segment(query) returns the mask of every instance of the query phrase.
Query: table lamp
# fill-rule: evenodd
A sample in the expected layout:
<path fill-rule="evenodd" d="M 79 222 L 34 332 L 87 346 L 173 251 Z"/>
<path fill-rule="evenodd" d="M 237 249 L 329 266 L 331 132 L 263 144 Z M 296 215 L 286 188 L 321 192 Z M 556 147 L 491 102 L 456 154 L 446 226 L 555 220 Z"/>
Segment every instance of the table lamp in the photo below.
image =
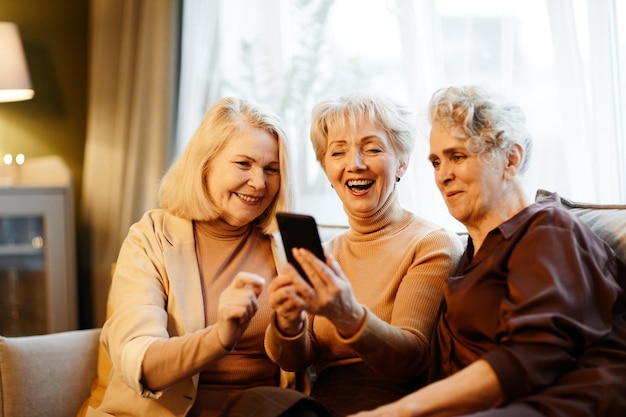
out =
<path fill-rule="evenodd" d="M 17 25 L 12 22 L 0 22 L 0 102 L 4 102 L 21 101 L 31 99 L 34 95 L 26 61 Z"/>
<path fill-rule="evenodd" d="M 17 25 L 12 22 L 4 22 L 0 21 L 0 103 L 28 100 L 34 96 L 26 60 Z M 15 158 L 10 154 L 4 154 L 0 163 L 0 186 L 10 185 L 18 179 L 19 175 L 19 167 L 24 163 L 24 158 L 23 154 L 18 154 Z"/>

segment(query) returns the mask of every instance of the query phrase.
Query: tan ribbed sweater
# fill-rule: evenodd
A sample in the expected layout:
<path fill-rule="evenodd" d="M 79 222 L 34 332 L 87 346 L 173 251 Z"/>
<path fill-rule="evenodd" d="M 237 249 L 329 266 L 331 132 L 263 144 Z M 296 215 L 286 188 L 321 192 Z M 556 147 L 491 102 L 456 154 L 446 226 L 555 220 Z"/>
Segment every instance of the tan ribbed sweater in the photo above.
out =
<path fill-rule="evenodd" d="M 266 355 L 263 349 L 263 336 L 272 314 L 265 291 L 259 298 L 259 309 L 233 351 L 226 353 L 214 334 L 213 326 L 218 320 L 218 300 L 220 295 L 231 283 L 236 274 L 241 271 L 253 272 L 265 278 L 267 284 L 277 274 L 269 238 L 259 228 L 251 225 L 233 228 L 220 221 L 194 223 L 195 244 L 201 280 L 207 328 L 180 336 L 155 341 L 146 352 L 143 362 L 144 379 L 160 389 L 200 371 L 199 392 L 194 408 L 218 410 L 228 394 L 238 390 L 261 385 L 277 385 L 279 381 L 279 370 Z"/>
<path fill-rule="evenodd" d="M 328 241 L 326 248 L 336 259 L 350 281 L 357 300 L 366 307 L 367 316 L 360 330 L 350 339 L 342 338 L 330 321 L 323 317 L 308 317 L 308 330 L 292 338 L 283 337 L 273 324 L 267 329 L 265 342 L 267 352 L 274 361 L 286 370 L 299 371 L 314 363 L 318 375 L 328 367 L 364 362 L 381 375 L 395 382 L 412 381 L 427 365 L 430 338 L 441 301 L 444 281 L 455 268 L 462 252 L 461 242 L 455 234 L 417 216 L 403 208 L 395 191 L 383 208 L 372 217 L 362 218 L 350 217 L 350 230 Z"/>

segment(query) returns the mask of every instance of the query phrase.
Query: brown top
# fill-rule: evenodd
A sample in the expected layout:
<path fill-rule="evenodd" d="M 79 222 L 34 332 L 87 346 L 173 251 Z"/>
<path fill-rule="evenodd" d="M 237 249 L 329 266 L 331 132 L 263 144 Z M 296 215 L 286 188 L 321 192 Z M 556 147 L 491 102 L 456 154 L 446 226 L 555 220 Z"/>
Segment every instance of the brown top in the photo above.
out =
<path fill-rule="evenodd" d="M 433 358 L 432 379 L 437 379 L 454 373 L 480 358 L 485 359 L 495 370 L 507 401 L 527 402 L 548 415 L 626 415 L 626 341 L 625 306 L 626 268 L 609 246 L 573 215 L 559 208 L 558 197 L 553 197 L 528 207 L 490 233 L 474 257 L 471 239 L 455 276 L 448 279 L 445 295 L 445 306 L 437 330 Z"/>

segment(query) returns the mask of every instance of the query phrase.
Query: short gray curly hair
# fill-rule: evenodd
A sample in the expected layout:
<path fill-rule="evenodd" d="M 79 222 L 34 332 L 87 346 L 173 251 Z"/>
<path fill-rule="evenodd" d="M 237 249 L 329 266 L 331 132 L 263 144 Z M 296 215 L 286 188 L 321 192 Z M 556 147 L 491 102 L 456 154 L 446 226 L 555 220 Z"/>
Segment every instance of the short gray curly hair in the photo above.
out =
<path fill-rule="evenodd" d="M 520 167 L 520 174 L 524 174 L 528 168 L 533 145 L 532 138 L 526 127 L 526 118 L 524 112 L 519 106 L 500 99 L 483 87 L 477 86 L 454 86 L 436 90 L 430 101 L 429 110 L 429 120 L 432 125 L 438 123 L 452 134 L 460 139 L 467 140 L 466 146 L 469 151 L 475 154 L 492 154 L 496 153 L 507 154 L 516 143 L 524 148 L 524 158 Z"/>

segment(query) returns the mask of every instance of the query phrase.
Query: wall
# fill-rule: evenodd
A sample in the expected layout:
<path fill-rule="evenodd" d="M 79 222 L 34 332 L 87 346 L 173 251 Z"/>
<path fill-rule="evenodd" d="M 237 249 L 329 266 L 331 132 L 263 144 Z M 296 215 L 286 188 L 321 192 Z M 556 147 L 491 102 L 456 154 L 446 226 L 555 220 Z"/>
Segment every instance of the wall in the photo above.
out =
<path fill-rule="evenodd" d="M 0 155 L 22 153 L 26 158 L 49 155 L 59 155 L 71 169 L 74 182 L 75 214 L 79 213 L 79 206 L 86 131 L 87 104 L 88 20 L 89 0 L 0 0 L 0 21 L 14 21 L 19 28 L 35 94 L 34 98 L 28 101 L 9 103 L 0 103 Z"/>

